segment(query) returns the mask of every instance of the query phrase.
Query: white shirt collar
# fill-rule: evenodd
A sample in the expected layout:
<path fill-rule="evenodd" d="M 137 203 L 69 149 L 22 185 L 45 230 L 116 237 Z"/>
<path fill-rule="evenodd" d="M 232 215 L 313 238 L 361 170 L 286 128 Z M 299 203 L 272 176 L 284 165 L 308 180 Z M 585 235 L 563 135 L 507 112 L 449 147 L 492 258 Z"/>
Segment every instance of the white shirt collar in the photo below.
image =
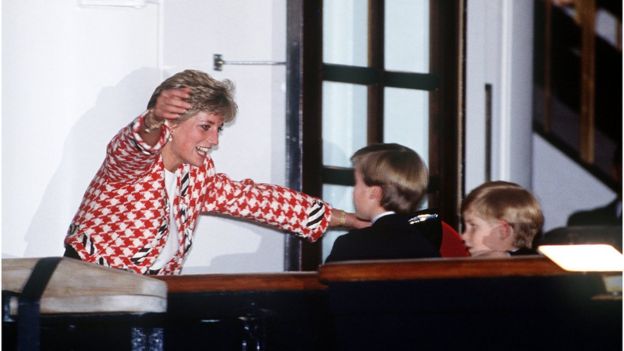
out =
<path fill-rule="evenodd" d="M 371 224 L 375 223 L 376 221 L 382 217 L 393 214 L 395 214 L 395 212 L 393 211 L 385 211 L 387 212 L 383 212 L 375 216 L 371 219 Z"/>

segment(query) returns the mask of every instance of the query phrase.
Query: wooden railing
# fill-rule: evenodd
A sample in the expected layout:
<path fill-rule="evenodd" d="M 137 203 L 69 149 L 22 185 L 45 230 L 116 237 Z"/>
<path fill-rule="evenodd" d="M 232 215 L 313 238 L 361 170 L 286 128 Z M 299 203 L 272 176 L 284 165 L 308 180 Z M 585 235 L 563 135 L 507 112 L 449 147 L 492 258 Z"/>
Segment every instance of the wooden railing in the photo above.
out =
<path fill-rule="evenodd" d="M 565 271 L 546 258 L 539 256 L 529 256 L 498 259 L 484 259 L 468 258 L 446 259 L 393 260 L 379 261 L 353 261 L 321 265 L 318 272 L 242 274 L 205 274 L 156 277 L 167 283 L 169 293 L 206 292 L 269 291 L 325 290 L 326 283 L 332 281 L 356 281 L 437 279 L 460 278 L 538 276 L 549 276 L 579 274 Z"/>
<path fill-rule="evenodd" d="M 216 274 L 194 275 L 167 276 L 157 277 L 167 283 L 169 293 L 182 293 L 203 291 L 204 292 L 268 291 L 319 290 L 326 288 L 319 281 L 316 273 L 312 272 L 302 272 L 298 273 L 271 273 L 249 274 Z"/>
<path fill-rule="evenodd" d="M 571 274 L 544 257 L 534 256 L 536 257 L 516 257 L 496 259 L 485 259 L 467 258 L 445 259 L 404 260 L 384 261 L 356 261 L 344 263 L 332 263 L 321 266 L 319 273 L 320 282 L 338 281 L 345 282 L 351 281 L 402 280 L 435 279 L 464 278 L 483 278 L 529 276 L 550 276 Z"/>

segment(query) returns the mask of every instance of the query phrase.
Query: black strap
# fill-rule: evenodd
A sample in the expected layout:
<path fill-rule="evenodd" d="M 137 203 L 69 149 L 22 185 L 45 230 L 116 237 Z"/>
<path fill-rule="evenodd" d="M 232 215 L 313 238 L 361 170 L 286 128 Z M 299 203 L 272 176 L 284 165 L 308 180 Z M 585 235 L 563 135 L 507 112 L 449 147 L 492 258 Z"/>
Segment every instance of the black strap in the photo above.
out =
<path fill-rule="evenodd" d="M 47 257 L 39 260 L 34 267 L 30 276 L 26 282 L 19 298 L 17 332 L 18 336 L 17 347 L 19 351 L 40 350 L 40 322 L 39 318 L 40 306 L 40 299 L 51 277 L 62 257 Z"/>

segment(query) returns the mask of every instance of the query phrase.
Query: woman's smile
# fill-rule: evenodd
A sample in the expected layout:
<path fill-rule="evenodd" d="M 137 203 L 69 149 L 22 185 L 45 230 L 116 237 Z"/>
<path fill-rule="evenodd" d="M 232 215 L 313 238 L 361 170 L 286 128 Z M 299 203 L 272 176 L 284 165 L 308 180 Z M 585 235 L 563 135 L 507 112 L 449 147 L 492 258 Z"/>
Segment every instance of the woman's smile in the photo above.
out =
<path fill-rule="evenodd" d="M 203 157 L 207 157 L 209 152 L 210 152 L 211 148 L 212 147 L 198 146 L 197 145 L 196 149 Z"/>

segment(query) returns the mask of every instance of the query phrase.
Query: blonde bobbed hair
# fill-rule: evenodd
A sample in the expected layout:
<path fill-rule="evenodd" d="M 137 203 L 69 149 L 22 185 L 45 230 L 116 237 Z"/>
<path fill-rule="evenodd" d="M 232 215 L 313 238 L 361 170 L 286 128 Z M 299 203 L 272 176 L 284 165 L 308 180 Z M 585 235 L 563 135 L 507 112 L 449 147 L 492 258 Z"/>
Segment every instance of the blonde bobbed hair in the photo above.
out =
<path fill-rule="evenodd" d="M 161 83 L 154 91 L 148 103 L 147 109 L 153 108 L 159 95 L 164 90 L 175 88 L 189 87 L 191 90 L 191 96 L 187 101 L 193 106 L 176 121 L 181 122 L 200 112 L 214 113 L 223 117 L 225 123 L 231 122 L 234 118 L 237 112 L 238 108 L 233 96 L 234 94 L 234 84 L 229 80 L 220 81 L 215 79 L 203 72 L 196 70 L 185 70 L 170 77 Z"/>

